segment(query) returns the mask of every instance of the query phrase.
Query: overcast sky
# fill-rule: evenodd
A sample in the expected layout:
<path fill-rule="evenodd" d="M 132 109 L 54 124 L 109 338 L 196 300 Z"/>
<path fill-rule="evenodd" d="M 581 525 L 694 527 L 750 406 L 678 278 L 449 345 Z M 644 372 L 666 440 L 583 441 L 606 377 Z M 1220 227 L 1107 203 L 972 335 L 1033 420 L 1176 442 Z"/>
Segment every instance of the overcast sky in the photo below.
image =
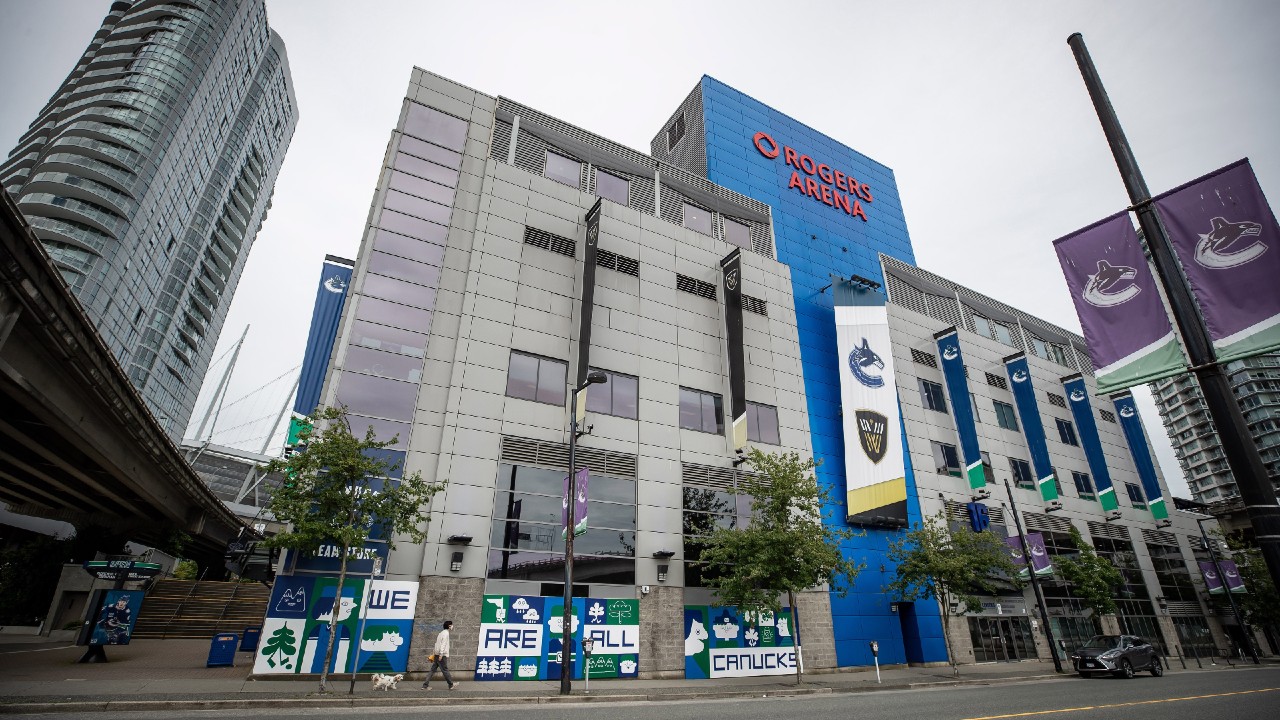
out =
<path fill-rule="evenodd" d="M 303 352 L 320 263 L 326 253 L 355 258 L 386 144 L 414 64 L 493 95 L 503 95 L 647 153 L 648 141 L 705 72 L 893 168 L 919 265 L 1066 328 L 1079 329 L 1050 241 L 1126 207 L 1129 202 L 1065 38 L 1082 32 L 1152 191 L 1157 193 L 1247 156 L 1273 203 L 1280 188 L 1280 3 L 1267 1 L 1019 2 L 474 2 L 267 0 L 269 20 L 286 42 L 301 118 L 278 181 L 272 209 L 249 258 L 215 357 L 221 355 L 252 324 L 227 398 L 237 399 L 266 384 L 266 390 L 224 411 L 215 442 L 252 446 L 286 396 Z M 76 62 L 109 7 L 108 0 L 0 0 L 0 149 L 9 149 Z M 1148 394 L 1141 392 L 1143 415 L 1174 495 L 1188 494 Z"/>

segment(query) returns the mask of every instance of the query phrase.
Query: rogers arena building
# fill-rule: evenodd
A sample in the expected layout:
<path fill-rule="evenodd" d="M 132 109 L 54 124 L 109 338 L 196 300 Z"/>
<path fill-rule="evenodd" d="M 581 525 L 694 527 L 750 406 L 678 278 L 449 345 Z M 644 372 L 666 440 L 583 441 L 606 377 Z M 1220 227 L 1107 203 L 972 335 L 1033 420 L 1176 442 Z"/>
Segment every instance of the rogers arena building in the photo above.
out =
<path fill-rule="evenodd" d="M 923 418 L 904 444 L 899 414 L 918 412 L 903 384 L 918 381 L 907 351 L 872 333 L 843 348 L 836 320 L 862 311 L 899 324 L 924 320 L 886 307 L 852 308 L 849 277 L 884 283 L 884 267 L 913 269 L 913 256 L 891 170 L 710 78 L 704 77 L 643 154 L 509 99 L 487 95 L 416 68 L 387 149 L 319 402 L 347 406 L 353 426 L 400 439 L 391 455 L 428 480 L 448 482 L 433 502 L 427 542 L 400 542 L 390 554 L 380 538 L 353 553 L 341 599 L 334 596 L 340 551 L 330 545 L 285 560 L 262 631 L 277 651 L 288 638 L 294 653 L 258 653 L 255 674 L 319 672 L 330 612 L 339 607 L 336 671 L 418 672 L 443 620 L 454 620 L 452 665 L 480 680 L 553 679 L 562 673 L 564 573 L 561 504 L 569 462 L 569 386 L 581 385 L 589 369 L 605 372 L 609 382 L 590 386 L 576 462 L 589 473 L 586 532 L 575 539 L 574 642 L 592 638 L 591 677 L 716 677 L 793 673 L 797 659 L 794 617 L 759 616 L 715 606 L 699 564 L 698 537 L 749 520 L 750 499 L 737 493 L 736 449 L 746 445 L 823 459 L 818 478 L 837 499 L 827 521 L 866 527 L 844 550 L 867 566 L 846 598 L 821 589 L 797 594 L 807 671 L 871 664 L 868 642 L 876 639 L 884 664 L 946 660 L 936 602 L 896 603 L 882 591 L 894 575 L 885 548 L 921 515 L 910 459 L 928 464 L 928 438 L 942 437 L 950 416 Z M 880 419 L 863 441 L 840 409 L 855 365 L 875 397 L 853 407 Z M 930 498 L 956 489 L 937 485 L 955 480 L 929 472 Z M 386 556 L 385 575 L 366 580 L 377 556 Z M 994 626 L 988 621 L 973 638 L 978 651 Z M 945 509 L 932 498 L 925 512 Z"/>

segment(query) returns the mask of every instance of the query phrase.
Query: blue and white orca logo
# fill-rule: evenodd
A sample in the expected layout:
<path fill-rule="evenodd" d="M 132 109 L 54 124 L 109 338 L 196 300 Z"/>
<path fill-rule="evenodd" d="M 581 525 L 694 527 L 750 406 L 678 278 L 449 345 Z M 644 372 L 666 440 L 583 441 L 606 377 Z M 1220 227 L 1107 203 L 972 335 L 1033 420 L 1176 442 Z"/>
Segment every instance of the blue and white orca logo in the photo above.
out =
<path fill-rule="evenodd" d="M 335 275 L 328 278 L 324 281 L 324 288 L 331 293 L 342 293 L 347 287 L 347 282 L 339 276 Z"/>
<path fill-rule="evenodd" d="M 1136 412 L 1133 406 L 1126 405 L 1120 408 L 1119 413 L 1122 417 L 1129 418 L 1135 416 Z"/>
<path fill-rule="evenodd" d="M 1118 306 L 1134 298 L 1141 292 L 1141 288 L 1132 282 L 1136 276 L 1135 268 L 1119 265 L 1112 266 L 1104 260 L 1099 260 L 1097 264 L 1098 269 L 1096 273 L 1089 275 L 1081 297 L 1087 303 L 1102 308 Z"/>
<path fill-rule="evenodd" d="M 1018 369 L 1012 374 L 1012 378 L 1015 383 L 1020 383 L 1028 381 L 1028 372 L 1022 369 Z"/>
<path fill-rule="evenodd" d="M 1211 220 L 1212 229 L 1207 233 L 1201 235 L 1195 251 L 1195 261 L 1206 268 L 1215 269 L 1228 269 L 1238 267 L 1254 260 L 1267 251 L 1267 246 L 1259 237 L 1262 228 L 1259 223 L 1250 221 L 1230 222 L 1221 217 L 1216 217 Z M 1242 238 L 1256 238 L 1247 244 L 1242 244 Z"/>
<path fill-rule="evenodd" d="M 953 344 L 949 344 L 943 349 L 942 355 L 945 360 L 955 360 L 960 354 L 958 346 Z"/>
<path fill-rule="evenodd" d="M 885 362 L 870 348 L 868 340 L 864 337 L 861 346 L 855 347 L 849 355 L 848 362 L 849 367 L 855 378 L 862 384 L 870 388 L 881 388 L 884 384 L 884 379 L 878 374 L 872 374 L 871 369 L 883 370 Z"/>
<path fill-rule="evenodd" d="M 1085 392 L 1081 389 L 1078 388 L 1070 392 L 1069 397 L 1074 402 L 1083 402 L 1087 397 Z"/>

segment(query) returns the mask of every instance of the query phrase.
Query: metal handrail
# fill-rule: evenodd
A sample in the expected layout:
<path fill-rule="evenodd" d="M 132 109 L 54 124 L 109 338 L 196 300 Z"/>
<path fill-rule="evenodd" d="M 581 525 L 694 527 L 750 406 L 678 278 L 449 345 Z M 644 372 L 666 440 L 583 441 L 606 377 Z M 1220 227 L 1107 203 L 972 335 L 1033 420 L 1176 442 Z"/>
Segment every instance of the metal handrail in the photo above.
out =
<path fill-rule="evenodd" d="M 178 605 L 169 619 L 165 624 L 161 632 L 161 639 L 165 639 L 169 628 L 178 616 L 182 609 L 198 587 L 204 576 L 207 571 L 207 567 L 203 573 L 194 581 L 187 595 Z"/>

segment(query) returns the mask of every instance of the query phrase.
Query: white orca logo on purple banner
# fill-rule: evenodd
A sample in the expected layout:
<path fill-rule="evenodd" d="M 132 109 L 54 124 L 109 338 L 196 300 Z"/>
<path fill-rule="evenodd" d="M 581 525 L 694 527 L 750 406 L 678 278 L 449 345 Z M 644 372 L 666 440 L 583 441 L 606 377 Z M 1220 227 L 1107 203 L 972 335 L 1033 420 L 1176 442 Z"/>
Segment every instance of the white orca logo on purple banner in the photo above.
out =
<path fill-rule="evenodd" d="M 1112 265 L 1104 260 L 1098 260 L 1096 273 L 1088 275 L 1084 290 L 1081 296 L 1084 301 L 1096 307 L 1115 307 L 1131 300 L 1141 292 L 1141 288 L 1133 282 L 1137 275 L 1135 268 L 1122 265 Z"/>
<path fill-rule="evenodd" d="M 1266 252 L 1267 246 L 1259 237 L 1262 228 L 1259 223 L 1250 221 L 1230 222 L 1221 217 L 1214 217 L 1211 221 L 1212 229 L 1207 233 L 1198 235 L 1200 239 L 1196 246 L 1194 257 L 1198 264 L 1211 269 L 1228 269 L 1238 267 L 1256 259 Z M 1254 238 L 1252 242 L 1237 248 L 1244 238 Z"/>

